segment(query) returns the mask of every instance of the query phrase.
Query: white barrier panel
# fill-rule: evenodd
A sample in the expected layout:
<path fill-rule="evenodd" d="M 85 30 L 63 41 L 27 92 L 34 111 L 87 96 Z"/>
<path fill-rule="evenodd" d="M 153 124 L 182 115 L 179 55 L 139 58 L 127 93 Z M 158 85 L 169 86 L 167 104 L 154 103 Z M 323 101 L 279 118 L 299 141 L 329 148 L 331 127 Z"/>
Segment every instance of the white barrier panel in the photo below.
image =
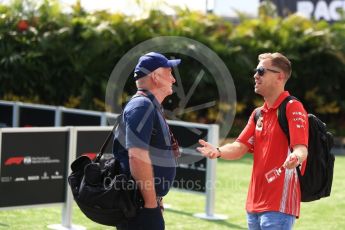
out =
<path fill-rule="evenodd" d="M 53 224 L 46 226 L 50 229 L 59 230 L 86 230 L 86 228 L 82 226 L 78 225 L 73 225 L 72 222 L 72 210 L 73 196 L 71 191 L 66 180 L 65 187 L 65 197 L 66 195 L 65 201 L 62 207 L 62 224 Z M 71 170 L 70 165 L 76 158 L 76 136 L 76 132 L 74 127 L 70 127 L 69 144 L 68 152 L 67 171 L 67 175 L 70 175 L 72 171 Z"/>

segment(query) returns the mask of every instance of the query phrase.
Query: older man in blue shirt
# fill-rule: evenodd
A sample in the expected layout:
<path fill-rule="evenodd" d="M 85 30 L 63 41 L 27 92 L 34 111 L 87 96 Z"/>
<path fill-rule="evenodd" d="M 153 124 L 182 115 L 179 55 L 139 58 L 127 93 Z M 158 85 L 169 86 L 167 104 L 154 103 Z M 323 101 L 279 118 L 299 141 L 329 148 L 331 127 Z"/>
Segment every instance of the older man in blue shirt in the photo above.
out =
<path fill-rule="evenodd" d="M 164 118 L 161 103 L 165 98 L 173 93 L 172 86 L 176 81 L 172 74 L 172 67 L 177 66 L 182 60 L 169 60 L 164 56 L 158 53 L 152 52 L 144 55 L 140 58 L 134 72 L 134 76 L 138 90 L 136 94 L 128 103 L 125 107 L 119 128 L 115 134 L 115 138 L 113 149 L 115 156 L 120 162 L 122 171 L 134 178 L 138 185 L 144 201 L 144 207 L 141 209 L 136 217 L 128 221 L 128 223 L 117 227 L 118 229 L 141 230 L 161 230 L 165 228 L 164 220 L 161 209 L 162 203 L 162 197 L 167 194 L 173 182 L 176 172 L 176 161 L 172 147 L 173 143 L 169 128 Z"/>

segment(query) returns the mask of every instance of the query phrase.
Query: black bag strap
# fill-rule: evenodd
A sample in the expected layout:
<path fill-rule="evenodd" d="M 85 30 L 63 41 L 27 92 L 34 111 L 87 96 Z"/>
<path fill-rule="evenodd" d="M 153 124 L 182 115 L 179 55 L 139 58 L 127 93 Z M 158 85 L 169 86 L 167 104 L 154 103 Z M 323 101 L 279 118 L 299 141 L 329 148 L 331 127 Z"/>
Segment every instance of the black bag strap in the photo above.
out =
<path fill-rule="evenodd" d="M 119 124 L 123 114 L 123 112 L 121 112 L 121 113 L 116 119 L 114 125 L 112 129 L 109 133 L 106 139 L 100 149 L 95 159 L 94 158 L 94 163 L 98 163 L 103 155 L 106 147 L 114 134 L 114 133 L 116 129 Z M 144 96 L 143 94 L 138 94 L 138 93 L 134 95 L 130 100 L 137 97 Z"/>
<path fill-rule="evenodd" d="M 291 100 L 295 100 L 299 101 L 296 97 L 292 96 L 287 96 L 280 105 L 278 109 L 278 121 L 281 128 L 285 134 L 288 140 L 289 146 L 290 144 L 290 140 L 289 127 L 286 115 L 286 107 L 287 103 Z"/>
<path fill-rule="evenodd" d="M 106 147 L 107 146 L 115 131 L 117 127 L 120 122 L 122 115 L 122 111 L 121 113 L 116 119 L 114 125 L 112 129 L 109 133 L 106 139 L 100 149 L 94 161 L 96 163 L 100 161 L 101 157 L 102 157 Z"/>
<path fill-rule="evenodd" d="M 257 109 L 256 109 L 254 117 L 254 120 L 255 124 L 256 124 L 261 115 L 261 109 L 259 108 Z"/>

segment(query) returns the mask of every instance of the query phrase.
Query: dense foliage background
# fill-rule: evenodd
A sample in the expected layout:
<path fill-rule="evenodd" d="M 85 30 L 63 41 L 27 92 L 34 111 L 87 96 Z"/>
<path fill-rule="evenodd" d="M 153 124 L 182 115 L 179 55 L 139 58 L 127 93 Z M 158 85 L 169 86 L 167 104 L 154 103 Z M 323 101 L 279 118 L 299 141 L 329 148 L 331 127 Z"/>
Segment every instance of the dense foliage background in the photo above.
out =
<path fill-rule="evenodd" d="M 78 2 L 70 13 L 63 12 L 57 0 L 45 0 L 41 5 L 29 0 L 15 0 L 9 5 L 0 5 L 0 100 L 14 100 L 96 110 L 105 110 L 104 102 L 106 85 L 111 72 L 115 65 L 126 52 L 141 42 L 154 37 L 163 35 L 184 36 L 201 42 L 216 52 L 230 70 L 236 87 L 238 104 L 236 113 L 235 126 L 242 128 L 253 108 L 263 102 L 253 91 L 253 69 L 257 66 L 257 55 L 264 52 L 282 52 L 293 62 L 293 74 L 286 88 L 294 95 L 302 100 L 309 112 L 317 113 L 339 135 L 345 135 L 345 92 L 342 88 L 345 84 L 345 22 L 340 22 L 330 25 L 325 22 L 316 22 L 293 14 L 285 19 L 273 16 L 261 9 L 259 18 L 250 19 L 240 15 L 240 22 L 235 24 L 213 15 L 176 8 L 176 15 L 172 16 L 153 9 L 146 15 L 137 18 L 102 11 L 91 13 L 85 11 Z M 217 95 L 217 90 L 212 76 L 206 75 L 210 80 L 204 92 L 193 95 L 191 104 L 196 104 L 211 95 Z M 199 73 L 199 66 L 191 60 L 186 60 L 179 70 L 181 76 Z M 212 107 L 207 111 L 194 112 L 193 116 L 184 117 L 184 119 L 196 121 L 212 122 Z M 126 85 L 127 95 L 133 92 L 133 85 Z M 182 77 L 183 85 L 191 85 L 190 79 Z M 236 128 L 232 131 L 236 133 Z"/>

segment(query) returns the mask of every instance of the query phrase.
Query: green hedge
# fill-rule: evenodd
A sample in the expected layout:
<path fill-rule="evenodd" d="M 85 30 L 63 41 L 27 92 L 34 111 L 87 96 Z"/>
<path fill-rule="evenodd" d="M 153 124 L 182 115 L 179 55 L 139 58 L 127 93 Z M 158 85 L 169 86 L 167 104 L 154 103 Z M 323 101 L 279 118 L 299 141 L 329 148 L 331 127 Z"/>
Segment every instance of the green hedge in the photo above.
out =
<path fill-rule="evenodd" d="M 260 99 L 253 91 L 252 69 L 257 66 L 257 55 L 263 52 L 282 52 L 290 58 L 293 64 L 292 78 L 286 88 L 303 101 L 309 111 L 319 114 L 339 134 L 344 134 L 345 126 L 343 119 L 345 112 L 345 91 L 340 87 L 345 86 L 345 22 L 330 25 L 325 22 L 316 22 L 294 15 L 284 19 L 277 17 L 273 18 L 263 14 L 256 19 L 242 17 L 237 25 L 210 14 L 206 15 L 188 10 L 176 9 L 176 16 L 170 16 L 155 10 L 150 11 L 148 17 L 137 19 L 120 14 L 113 14 L 103 11 L 92 13 L 85 12 L 80 3 L 74 4 L 72 13 L 64 13 L 57 0 L 45 1 L 40 5 L 28 0 L 15 0 L 9 5 L 0 5 L 0 99 L 17 100 L 98 110 L 104 110 L 104 100 L 107 81 L 114 66 L 126 52 L 141 42 L 154 37 L 164 35 L 183 36 L 199 41 L 214 50 L 226 64 L 230 70 L 236 86 L 238 104 L 235 124 L 241 127 L 254 107 L 260 103 Z M 191 105 L 207 100 L 210 95 L 217 95 L 214 81 L 210 80 L 210 85 L 204 86 L 208 93 L 193 94 Z M 182 76 L 194 75 L 199 72 L 199 65 L 187 58 L 179 70 Z M 183 118 L 196 121 L 205 120 L 212 123 L 212 108 L 208 112 L 201 111 Z M 132 93 L 134 86 L 129 84 L 125 87 L 128 94 Z M 183 85 L 192 85 L 191 80 L 183 77 Z M 206 80 L 213 78 L 207 74 Z"/>

